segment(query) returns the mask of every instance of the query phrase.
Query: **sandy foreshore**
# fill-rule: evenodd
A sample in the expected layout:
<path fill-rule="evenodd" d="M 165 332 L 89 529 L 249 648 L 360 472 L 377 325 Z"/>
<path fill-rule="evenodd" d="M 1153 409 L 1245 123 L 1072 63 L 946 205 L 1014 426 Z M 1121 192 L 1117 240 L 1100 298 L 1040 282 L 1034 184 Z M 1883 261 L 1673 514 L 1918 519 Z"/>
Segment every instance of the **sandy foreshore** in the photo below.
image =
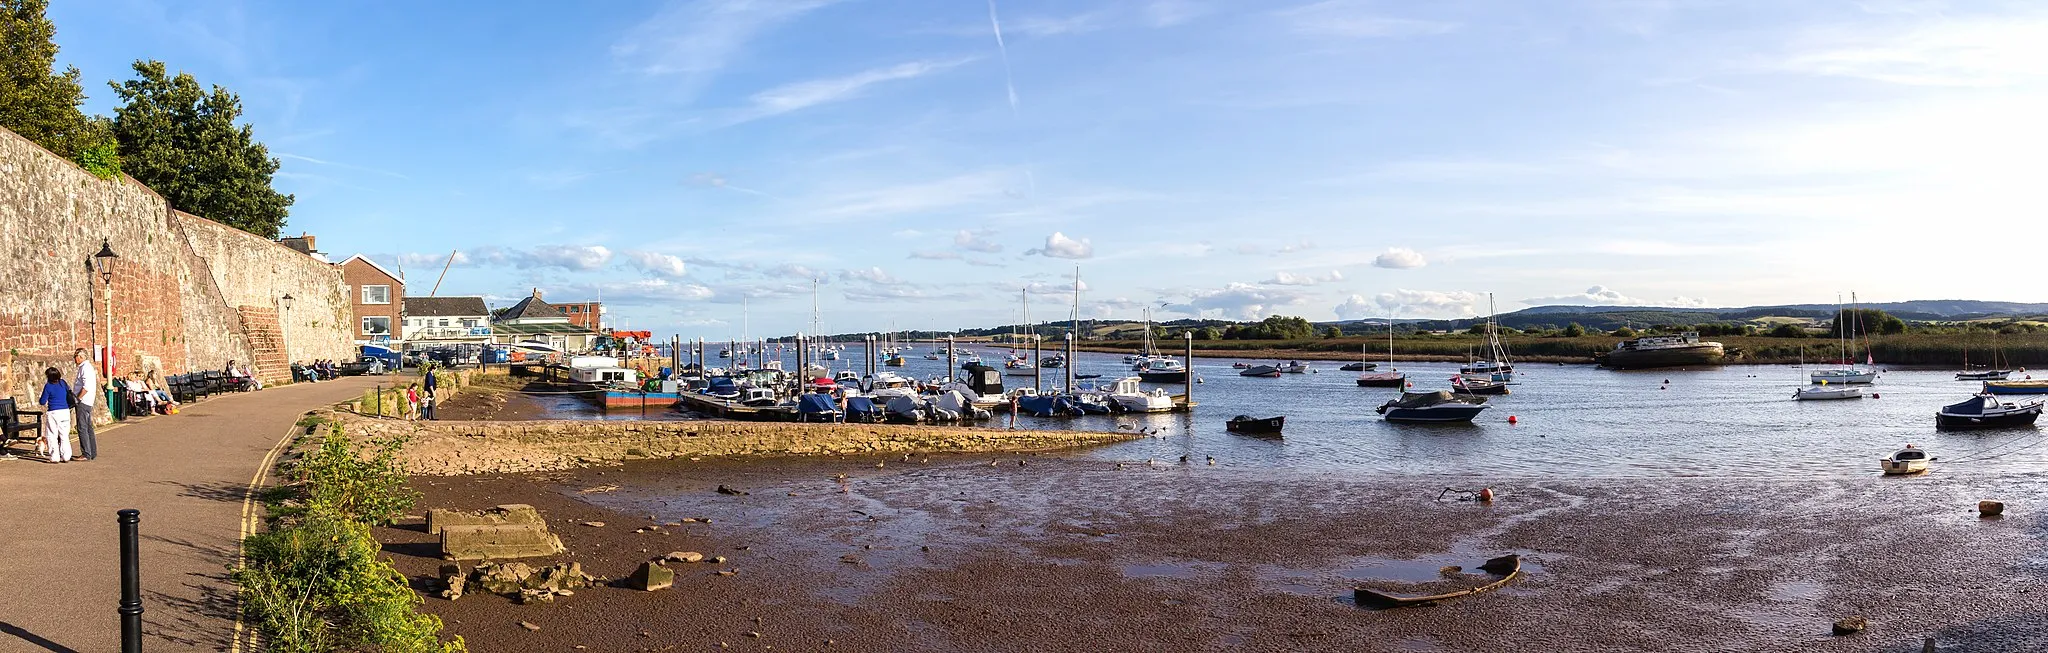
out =
<path fill-rule="evenodd" d="M 595 587 L 549 605 L 519 605 L 491 595 L 425 602 L 476 650 L 648 651 L 706 649 L 904 651 L 1194 650 L 1313 651 L 1919 651 L 1924 637 L 1935 637 L 1939 651 L 2016 651 L 2048 648 L 2048 559 L 2042 555 L 2041 483 L 2017 478 L 1666 479 L 1600 481 L 1282 476 L 1203 460 L 1102 462 L 1049 457 L 1004 455 L 901 460 L 855 457 L 768 461 L 649 461 L 536 475 L 416 478 L 427 507 L 481 508 L 505 502 L 537 505 L 570 549 L 564 556 L 599 574 L 622 579 L 641 561 L 680 549 L 729 558 L 724 564 L 679 564 L 675 588 L 654 593 Z M 1472 566 L 1502 552 L 1527 555 L 1526 575 L 1500 591 L 1427 608 L 1368 610 L 1348 600 L 1356 583 L 1397 591 L 1459 584 L 1429 581 L 1443 565 Z M 424 531 L 380 529 L 402 571 L 422 580 L 440 564 Z M 1436 498 L 1443 488 L 1486 484 L 1500 494 L 1492 505 Z M 1981 498 L 2005 498 L 2013 507 L 2004 519 L 1979 520 L 1972 507 Z M 1832 621 L 1867 616 L 1869 630 L 1842 638 L 1828 635 Z M 640 533 L 634 529 L 707 517 L 711 520 Z M 720 495 L 721 483 L 749 494 Z"/>

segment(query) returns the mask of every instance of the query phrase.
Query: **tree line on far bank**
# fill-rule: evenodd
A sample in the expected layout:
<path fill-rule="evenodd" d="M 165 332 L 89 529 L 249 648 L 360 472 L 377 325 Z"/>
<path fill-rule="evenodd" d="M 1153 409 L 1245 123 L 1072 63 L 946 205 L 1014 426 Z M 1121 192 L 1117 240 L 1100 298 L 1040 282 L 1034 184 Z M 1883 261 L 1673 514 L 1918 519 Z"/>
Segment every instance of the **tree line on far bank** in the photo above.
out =
<path fill-rule="evenodd" d="M 1502 326 L 1497 329 L 1504 336 L 1563 338 L 1602 336 L 1626 338 L 1696 332 L 1705 337 L 1833 338 L 1912 333 L 1942 334 L 1995 333 L 2016 334 L 2048 331 L 2048 327 L 2031 320 L 2017 319 L 1911 324 L 1880 309 L 1843 309 L 1830 319 L 1823 319 L 1816 325 L 1788 322 L 1766 325 L 1731 322 L 1707 322 L 1692 324 L 1659 324 L 1636 327 L 1624 326 L 1608 331 L 1593 330 L 1575 322 L 1561 326 L 1543 325 L 1520 329 Z M 1341 338 L 1349 335 L 1386 334 L 1383 325 L 1348 333 L 1338 326 L 1319 327 L 1302 317 L 1274 315 L 1257 322 L 1194 326 L 1174 330 L 1162 325 L 1153 325 L 1155 339 L 1177 339 L 1187 332 L 1197 341 L 1236 340 L 1303 340 Z M 1418 330 L 1410 325 L 1396 325 L 1396 333 L 1407 336 L 1444 336 L 1485 335 L 1486 325 L 1481 322 L 1459 332 L 1438 333 Z"/>
<path fill-rule="evenodd" d="M 203 87 L 192 75 L 181 72 L 172 76 L 163 61 L 139 60 L 133 64 L 134 79 L 108 83 L 122 103 L 111 117 L 85 114 L 80 108 L 86 97 L 76 66 L 55 71 L 55 25 L 45 16 L 49 0 L 0 0 L 0 124 L 105 180 L 127 174 L 160 194 L 175 208 L 272 239 L 281 231 L 295 197 L 275 191 L 271 179 L 280 166 L 246 124 L 236 124 L 243 110 L 237 95 L 220 86 Z"/>

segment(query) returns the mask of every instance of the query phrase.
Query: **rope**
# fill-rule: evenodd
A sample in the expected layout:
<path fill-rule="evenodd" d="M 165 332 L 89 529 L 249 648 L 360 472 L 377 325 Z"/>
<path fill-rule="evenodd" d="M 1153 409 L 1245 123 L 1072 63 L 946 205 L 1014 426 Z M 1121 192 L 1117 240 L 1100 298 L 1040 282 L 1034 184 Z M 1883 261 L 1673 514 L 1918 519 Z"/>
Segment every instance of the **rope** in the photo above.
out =
<path fill-rule="evenodd" d="M 2035 436 L 2028 442 L 2029 436 L 2022 435 L 2015 437 L 2005 443 L 1958 458 L 1943 462 L 1950 464 L 1965 462 L 1980 462 L 2000 458 L 2023 451 L 2048 441 L 2048 436 Z M 2013 445 L 2019 444 L 2026 440 L 2026 443 L 2013 449 Z"/>

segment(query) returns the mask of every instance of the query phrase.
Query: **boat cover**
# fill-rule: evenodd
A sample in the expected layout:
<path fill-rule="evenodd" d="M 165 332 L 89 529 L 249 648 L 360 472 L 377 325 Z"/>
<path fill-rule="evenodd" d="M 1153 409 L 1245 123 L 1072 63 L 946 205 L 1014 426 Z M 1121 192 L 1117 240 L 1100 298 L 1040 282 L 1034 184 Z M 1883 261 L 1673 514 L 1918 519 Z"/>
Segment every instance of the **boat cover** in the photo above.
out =
<path fill-rule="evenodd" d="M 885 406 L 889 414 L 908 417 L 915 416 L 925 405 L 921 400 L 905 396 L 898 396 L 890 399 Z"/>
<path fill-rule="evenodd" d="M 948 391 L 936 399 L 935 405 L 938 409 L 955 413 L 967 412 L 971 403 L 965 395 L 958 391 Z"/>
<path fill-rule="evenodd" d="M 800 414 L 814 415 L 833 414 L 837 412 L 837 408 L 831 396 L 826 394 L 811 393 L 800 396 L 797 403 L 797 409 Z"/>
<path fill-rule="evenodd" d="M 875 404 L 871 398 L 863 396 L 856 396 L 847 398 L 847 410 L 849 414 L 866 415 L 880 415 L 883 411 Z"/>
<path fill-rule="evenodd" d="M 1483 400 L 1473 397 L 1461 397 L 1451 392 L 1438 390 L 1430 392 L 1403 392 L 1401 398 L 1387 402 L 1386 406 L 1394 408 L 1423 408 L 1443 404 L 1457 403 L 1462 404 L 1483 403 Z"/>
<path fill-rule="evenodd" d="M 729 377 L 714 377 L 708 381 L 705 394 L 716 396 L 735 396 L 739 394 L 739 389 L 733 379 Z"/>

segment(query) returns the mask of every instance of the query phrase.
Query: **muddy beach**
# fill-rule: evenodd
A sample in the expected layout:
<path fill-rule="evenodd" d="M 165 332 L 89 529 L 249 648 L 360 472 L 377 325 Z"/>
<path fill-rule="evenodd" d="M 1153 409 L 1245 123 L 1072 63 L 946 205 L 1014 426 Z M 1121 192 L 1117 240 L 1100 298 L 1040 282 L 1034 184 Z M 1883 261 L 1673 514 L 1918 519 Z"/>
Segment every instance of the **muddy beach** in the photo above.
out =
<path fill-rule="evenodd" d="M 1437 476 L 1362 478 L 1301 473 L 1278 479 L 1224 459 L 1110 461 L 1012 455 L 901 460 L 862 458 L 737 462 L 648 461 L 541 475 L 416 478 L 426 507 L 477 508 L 527 502 L 540 508 L 569 550 L 559 561 L 579 561 L 594 574 L 623 579 L 638 563 L 671 551 L 697 551 L 727 562 L 678 564 L 675 588 L 654 593 L 598 586 L 545 605 L 522 605 L 488 594 L 425 602 L 478 651 L 833 650 L 876 651 L 1214 650 L 1475 651 L 1918 651 L 1929 636 L 1941 651 L 2037 651 L 2048 645 L 2048 593 L 2036 506 L 2018 501 L 2004 519 L 1979 519 L 1976 500 L 2037 494 L 2041 483 L 2023 477 L 1777 480 L 1728 478 L 1484 481 L 1500 495 L 1489 505 L 1438 497 L 1445 487 L 1475 488 L 1481 481 Z M 1441 577 L 1442 566 L 1471 567 L 1504 552 L 1525 555 L 1524 575 L 1497 591 L 1423 608 L 1368 610 L 1350 601 L 1353 586 L 1412 593 L 1470 583 L 1472 575 Z M 401 568 L 424 588 L 439 563 L 424 532 L 402 526 L 380 532 Z M 1839 638 L 1828 633 L 1835 619 L 1868 617 L 1868 631 Z"/>

